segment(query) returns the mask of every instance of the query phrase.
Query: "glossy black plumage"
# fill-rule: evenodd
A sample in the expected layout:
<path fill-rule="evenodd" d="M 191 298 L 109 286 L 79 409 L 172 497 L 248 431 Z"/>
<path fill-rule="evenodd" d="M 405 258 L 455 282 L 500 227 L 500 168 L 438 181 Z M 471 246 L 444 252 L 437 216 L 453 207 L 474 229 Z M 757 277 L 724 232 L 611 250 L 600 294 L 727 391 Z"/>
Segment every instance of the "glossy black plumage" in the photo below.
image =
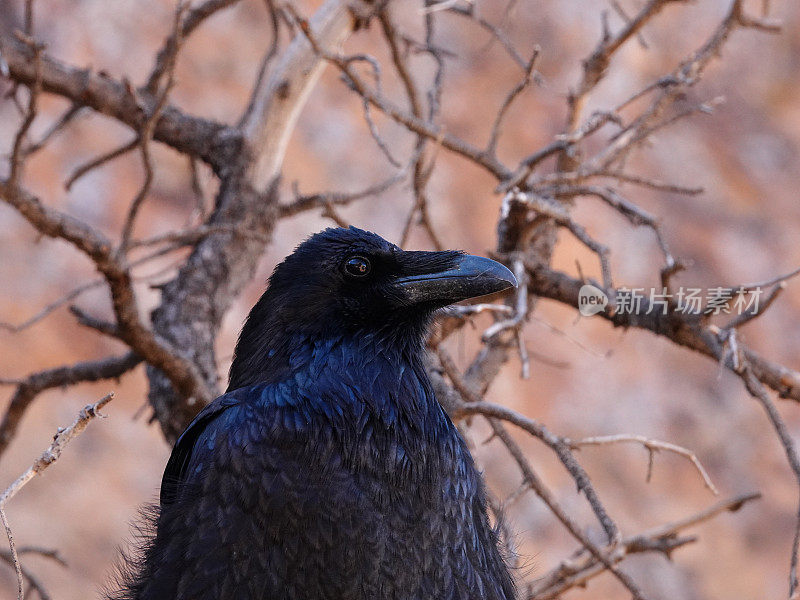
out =
<path fill-rule="evenodd" d="M 514 587 L 487 518 L 482 480 L 461 437 L 435 398 L 423 366 L 423 338 L 433 310 L 454 300 L 510 286 L 514 276 L 494 262 L 453 252 L 404 252 L 373 234 L 352 228 L 327 230 L 310 238 L 276 268 L 267 291 L 252 310 L 237 344 L 228 391 L 203 410 L 178 440 L 164 474 L 156 532 L 116 597 L 143 600 L 268 599 L 272 600 L 463 599 L 511 600 Z M 352 257 L 365 258 L 370 268 L 368 275 L 351 276 L 343 265 Z"/>

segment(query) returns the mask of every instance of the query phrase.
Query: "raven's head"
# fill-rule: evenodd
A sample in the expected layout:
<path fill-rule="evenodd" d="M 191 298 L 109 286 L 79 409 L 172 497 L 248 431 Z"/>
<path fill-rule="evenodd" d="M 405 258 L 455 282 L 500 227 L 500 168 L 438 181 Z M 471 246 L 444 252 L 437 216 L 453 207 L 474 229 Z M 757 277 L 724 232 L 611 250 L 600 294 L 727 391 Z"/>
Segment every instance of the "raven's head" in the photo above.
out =
<path fill-rule="evenodd" d="M 231 368 L 229 390 L 278 377 L 287 368 L 288 350 L 279 347 L 294 340 L 316 339 L 334 335 L 379 334 L 398 339 L 421 339 L 434 311 L 451 303 L 504 290 L 516 285 L 515 277 L 506 267 L 492 260 L 455 251 L 405 251 L 372 233 L 352 227 L 326 229 L 305 241 L 274 270 L 267 289 L 250 313 L 240 335 Z"/>

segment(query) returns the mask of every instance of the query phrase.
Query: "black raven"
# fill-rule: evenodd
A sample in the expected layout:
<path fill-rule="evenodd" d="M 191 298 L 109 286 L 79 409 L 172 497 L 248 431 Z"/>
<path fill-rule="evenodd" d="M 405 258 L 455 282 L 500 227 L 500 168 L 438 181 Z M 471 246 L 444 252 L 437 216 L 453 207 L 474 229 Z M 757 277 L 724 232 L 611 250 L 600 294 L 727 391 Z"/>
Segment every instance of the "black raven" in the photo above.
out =
<path fill-rule="evenodd" d="M 495 261 L 458 252 L 404 251 L 372 233 L 353 228 L 333 228 L 312 236 L 275 268 L 267 289 L 247 318 L 236 347 L 227 392 L 202 410 L 176 443 L 163 476 L 156 530 L 115 598 L 142 600 L 429 600 L 511 600 L 516 593 L 487 516 L 484 486 L 465 443 L 435 397 L 423 364 L 424 338 L 434 310 L 453 302 L 506 289 L 516 284 L 513 273 Z"/>

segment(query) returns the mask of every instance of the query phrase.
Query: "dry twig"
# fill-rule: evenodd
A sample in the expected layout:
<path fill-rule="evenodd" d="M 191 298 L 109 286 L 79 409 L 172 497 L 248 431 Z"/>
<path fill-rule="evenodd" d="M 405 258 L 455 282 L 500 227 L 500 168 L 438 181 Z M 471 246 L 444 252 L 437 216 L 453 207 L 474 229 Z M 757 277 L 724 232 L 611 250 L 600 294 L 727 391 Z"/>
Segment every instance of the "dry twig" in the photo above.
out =
<path fill-rule="evenodd" d="M 114 393 L 109 393 L 98 401 L 83 408 L 74 422 L 64 429 L 59 429 L 50 445 L 34 463 L 7 488 L 0 496 L 0 518 L 4 526 L 9 543 L 12 561 L 16 571 L 18 588 L 18 600 L 24 600 L 23 572 L 10 526 L 5 511 L 6 505 L 28 482 L 41 473 L 59 458 L 67 444 L 81 433 L 95 417 L 101 416 L 100 409 L 113 399 Z M 38 589 L 43 589 L 37 584 Z"/>
<path fill-rule="evenodd" d="M 686 448 L 667 442 L 651 439 L 641 435 L 629 434 L 616 434 L 605 436 L 594 436 L 576 440 L 564 439 L 565 443 L 575 450 L 587 446 L 599 446 L 623 443 L 634 443 L 641 444 L 648 452 L 649 458 L 648 462 L 647 481 L 651 480 L 654 454 L 659 451 L 671 452 L 687 458 L 693 465 L 701 477 L 705 486 L 716 496 L 720 493 L 694 452 Z"/>

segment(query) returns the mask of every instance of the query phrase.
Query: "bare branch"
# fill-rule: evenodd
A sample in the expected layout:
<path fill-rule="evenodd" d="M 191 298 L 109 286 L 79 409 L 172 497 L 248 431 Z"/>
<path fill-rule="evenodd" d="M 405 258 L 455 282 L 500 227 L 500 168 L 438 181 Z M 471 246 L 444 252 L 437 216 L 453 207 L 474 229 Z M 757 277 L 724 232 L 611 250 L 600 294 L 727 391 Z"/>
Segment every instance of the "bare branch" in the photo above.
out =
<path fill-rule="evenodd" d="M 83 107 L 74 103 L 66 110 L 62 116 L 51 125 L 38 141 L 25 147 L 23 153 L 23 157 L 27 158 L 40 150 L 58 133 L 64 130 L 64 128 L 74 120 L 81 114 Z"/>
<path fill-rule="evenodd" d="M 82 433 L 92 419 L 98 416 L 102 416 L 99 411 L 114 398 L 113 392 L 108 394 L 98 401 L 83 408 L 74 422 L 64 429 L 59 429 L 49 447 L 34 461 L 33 465 L 15 480 L 0 496 L 0 507 L 4 508 L 8 501 L 14 497 L 30 480 L 39 475 L 49 466 L 59 458 L 65 447 L 70 441 Z"/>
<path fill-rule="evenodd" d="M 362 199 L 382 194 L 401 181 L 405 176 L 405 171 L 400 171 L 385 180 L 358 191 L 350 193 L 342 192 L 337 193 L 333 192 L 304 195 L 296 195 L 294 200 L 290 203 L 282 205 L 278 208 L 280 218 L 290 217 L 302 212 L 316 208 L 324 208 L 328 205 L 339 206 L 344 206 L 352 202 Z"/>
<path fill-rule="evenodd" d="M 8 179 L 12 185 L 16 185 L 20 182 L 24 163 L 23 158 L 23 146 L 28 132 L 37 114 L 39 97 L 42 90 L 42 55 L 44 47 L 26 36 L 18 34 L 25 44 L 30 48 L 33 55 L 34 78 L 29 90 L 29 98 L 23 121 L 15 136 L 10 161 L 10 173 Z M 30 19 L 31 1 L 26 4 L 28 14 Z M 26 29 L 30 29 L 30 20 L 26 19 L 27 25 Z"/>
<path fill-rule="evenodd" d="M 100 279 L 96 279 L 77 286 L 56 300 L 52 302 L 35 314 L 22 322 L 18 324 L 0 322 L 0 329 L 4 329 L 12 333 L 19 333 L 38 323 L 60 307 L 72 301 L 83 293 L 100 285 L 104 281 Z"/>
<path fill-rule="evenodd" d="M 527 62 L 523 79 L 510 91 L 504 100 L 496 116 L 492 127 L 487 145 L 486 152 L 491 155 L 495 155 L 498 141 L 500 136 L 503 120 L 514 101 L 521 93 L 529 87 L 533 79 L 535 66 L 541 50 L 539 46 L 536 46 L 529 61 Z"/>
<path fill-rule="evenodd" d="M 754 374 L 750 365 L 745 361 L 739 373 L 749 393 L 760 403 L 775 431 L 785 452 L 789 465 L 799 485 L 800 485 L 800 460 L 792 437 L 785 422 L 760 381 Z M 798 501 L 797 517 L 795 523 L 795 530 L 790 555 L 789 589 L 788 598 L 794 599 L 798 590 L 798 554 L 800 547 L 800 501 Z"/>
<path fill-rule="evenodd" d="M 18 577 L 21 575 L 23 579 L 27 581 L 31 589 L 35 591 L 39 596 L 41 600 L 50 600 L 51 597 L 43 583 L 37 576 L 19 562 L 14 560 L 14 552 L 10 551 L 0 551 L 0 559 L 8 563 L 15 571 Z M 0 521 L 7 526 L 7 518 L 4 511 L 0 509 Z M 19 548 L 16 554 L 20 555 L 24 554 L 26 548 Z M 19 578 L 18 580 L 18 592 L 19 594 Z M 8 528 L 6 532 L 8 536 Z"/>
<path fill-rule="evenodd" d="M 141 323 L 127 265 L 119 263 L 113 254 L 110 242 L 101 234 L 82 221 L 43 205 L 38 199 L 22 189 L 6 181 L 0 180 L 0 196 L 20 213 L 34 227 L 42 234 L 66 240 L 91 258 L 108 283 L 110 289 L 114 311 L 122 337 L 136 352 L 151 364 L 163 370 L 174 384 L 188 397 L 199 397 L 205 400 L 207 391 L 200 383 L 201 379 L 194 364 L 184 358 L 173 348 Z"/>
<path fill-rule="evenodd" d="M 280 12 L 276 7 L 273 0 L 265 0 L 265 5 L 269 13 L 270 23 L 272 31 L 272 41 L 259 66 L 255 82 L 249 98 L 248 104 L 239 120 L 238 125 L 241 128 L 243 124 L 250 118 L 254 109 L 257 94 L 262 88 L 268 67 L 272 61 L 277 56 L 281 41 L 281 20 L 279 16 Z"/>
<path fill-rule="evenodd" d="M 136 367 L 143 359 L 130 352 L 125 354 L 93 361 L 88 361 L 41 371 L 27 376 L 19 381 L 0 424 L 0 456 L 5 451 L 16 433 L 24 413 L 39 393 L 48 389 L 61 388 L 83 382 L 93 382 L 108 379 L 116 379 Z"/>
<path fill-rule="evenodd" d="M 759 499 L 762 495 L 758 493 L 750 493 L 723 500 L 689 517 L 654 528 L 637 535 L 623 539 L 611 555 L 616 564 L 631 554 L 646 552 L 660 552 L 669 557 L 674 550 L 694 541 L 694 537 L 678 537 L 679 532 L 709 520 L 724 512 L 736 512 L 747 503 Z M 583 586 L 591 579 L 605 571 L 605 566 L 591 556 L 587 556 L 582 549 L 571 558 L 563 561 L 549 572 L 539 577 L 526 587 L 524 596 L 532 600 L 548 600 L 557 598 L 568 589 Z"/>
<path fill-rule="evenodd" d="M 626 574 L 618 569 L 609 557 L 581 531 L 578 526 L 557 503 L 552 495 L 538 478 L 516 443 L 497 419 L 489 419 L 490 423 L 496 436 L 502 441 L 516 461 L 526 481 L 559 520 L 566 526 L 569 531 L 593 557 L 618 579 L 631 593 L 635 600 L 643 600 L 646 598 L 634 581 Z M 612 548 L 617 547 L 620 541 L 616 535 L 611 544 Z"/>
<path fill-rule="evenodd" d="M 4 504 L 0 501 L 0 520 L 3 526 L 8 540 L 10 551 L 12 565 L 14 566 L 17 582 L 17 596 L 18 600 L 24 600 L 24 591 L 23 572 L 16 548 L 14 537 L 5 511 Z"/>
<path fill-rule="evenodd" d="M 569 113 L 567 121 L 567 130 L 571 132 L 577 129 L 581 114 L 588 94 L 602 78 L 614 53 L 633 36 L 637 35 L 643 27 L 659 13 L 667 4 L 684 1 L 685 0 L 648 0 L 635 16 L 627 21 L 625 25 L 616 35 L 603 37 L 593 52 L 583 63 L 583 76 L 576 90 L 571 93 L 569 99 Z"/>
<path fill-rule="evenodd" d="M 72 305 L 69 310 L 75 317 L 79 324 L 83 326 L 94 330 L 104 335 L 117 339 L 121 339 L 121 332 L 116 324 L 94 316 L 84 311 L 77 306 Z"/>
<path fill-rule="evenodd" d="M 518 426 L 546 444 L 556 455 L 575 481 L 579 491 L 583 492 L 592 508 L 612 545 L 618 541 L 619 533 L 617 526 L 607 513 L 596 493 L 587 474 L 578 462 L 563 439 L 553 434 L 541 424 L 502 406 L 485 402 L 477 393 L 473 391 L 458 372 L 452 360 L 444 350 L 439 348 L 437 352 L 443 368 L 455 389 L 464 401 L 452 408 L 451 415 L 453 419 L 461 418 L 470 414 L 480 414 L 490 419 L 507 421 Z M 571 525 L 564 523 L 569 529 Z"/>
<path fill-rule="evenodd" d="M 141 143 L 138 137 L 125 144 L 103 154 L 75 168 L 70 175 L 64 185 L 66 190 L 70 190 L 75 182 L 82 177 L 93 170 L 128 153 L 137 147 Z"/>
<path fill-rule="evenodd" d="M 343 56 L 324 49 L 317 37 L 310 29 L 301 27 L 301 29 L 319 56 L 338 67 L 350 85 L 362 98 L 411 131 L 419 135 L 435 141 L 449 150 L 466 158 L 483 167 L 502 181 L 507 179 L 511 174 L 506 167 L 499 163 L 495 158 L 486 156 L 484 152 L 461 139 L 441 130 L 441 128 L 405 112 L 377 91 L 370 88 L 355 72 L 350 62 Z"/>
<path fill-rule="evenodd" d="M 264 192 L 278 174 L 289 138 L 309 92 L 320 76 L 325 64 L 310 47 L 304 35 L 297 35 L 285 52 L 280 64 L 261 88 L 255 92 L 252 112 L 241 125 L 250 148 L 258 149 L 251 177 L 253 187 Z M 342 43 L 353 30 L 356 23 L 348 3 L 341 0 L 328 0 L 318 11 L 307 25 L 308 32 L 302 31 L 307 35 L 313 35 L 319 46 L 326 49 L 335 47 Z"/>
<path fill-rule="evenodd" d="M 266 243 L 270 240 L 257 232 L 237 232 L 233 226 L 223 225 L 201 225 L 182 230 L 172 231 L 139 240 L 132 240 L 130 243 L 130 248 L 144 247 L 166 244 L 168 249 L 175 249 L 180 247 L 193 246 L 200 242 L 208 236 L 217 233 L 238 233 L 246 237 Z M 141 260 L 138 259 L 130 264 L 132 265 L 140 264 Z M 152 258 L 151 254 L 148 258 Z"/>
<path fill-rule="evenodd" d="M 460 317 L 465 316 L 469 316 L 486 312 L 494 312 L 506 316 L 510 316 L 514 314 L 514 309 L 507 305 L 495 304 L 486 304 L 481 303 L 469 305 L 455 305 L 443 308 L 442 313 L 447 316 L 455 316 Z"/>
<path fill-rule="evenodd" d="M 206 0 L 198 6 L 191 8 L 181 20 L 179 28 L 174 28 L 157 55 L 154 67 L 149 76 L 145 88 L 149 93 L 154 95 L 158 92 L 159 83 L 164 74 L 171 69 L 170 63 L 174 63 L 174 58 L 183 40 L 187 38 L 207 19 L 219 11 L 236 4 L 239 0 Z"/>
<path fill-rule="evenodd" d="M 664 316 L 661 311 L 651 309 L 648 298 L 642 298 L 641 310 L 636 313 L 617 311 L 612 315 L 605 311 L 596 315 L 609 321 L 616 327 L 634 327 L 644 329 L 665 337 L 679 345 L 687 347 L 716 360 L 721 356 L 721 349 L 717 334 L 709 328 L 701 325 L 699 316 L 688 313 L 671 312 Z M 770 361 L 744 346 L 740 344 L 740 353 L 747 360 L 754 375 L 757 379 L 777 392 L 780 397 L 800 401 L 800 373 Z M 542 266 L 526 264 L 531 279 L 530 290 L 532 294 L 551 299 L 573 307 L 578 306 L 578 294 L 583 282 L 568 275 Z M 733 363 L 729 360 L 724 363 L 728 369 L 733 369 Z M 614 290 L 604 290 L 608 294 L 614 294 Z"/>
<path fill-rule="evenodd" d="M 518 286 L 516 292 L 515 308 L 512 317 L 508 319 L 496 322 L 485 331 L 482 336 L 483 341 L 490 340 L 504 331 L 510 329 L 517 329 L 525 322 L 528 312 L 527 291 L 527 277 L 524 271 L 524 266 L 521 260 L 514 260 L 514 268 L 515 276 L 517 276 Z"/>
<path fill-rule="evenodd" d="M 759 305 L 748 311 L 746 311 L 732 319 L 723 329 L 732 330 L 737 328 L 765 313 L 774 302 L 780 294 L 786 287 L 786 283 L 783 281 L 774 286 L 765 299 Z M 743 292 L 746 288 L 741 288 Z"/>
<path fill-rule="evenodd" d="M 492 39 L 498 41 L 503 47 L 510 58 L 525 72 L 527 63 L 517 51 L 513 44 L 504 33 L 501 28 L 493 24 L 484 18 L 475 14 L 475 5 L 470 5 L 466 7 L 454 6 L 447 7 L 448 12 L 468 18 L 490 33 Z"/>
<path fill-rule="evenodd" d="M 607 289 L 613 288 L 609 258 L 609 249 L 592 238 L 585 229 L 571 218 L 567 209 L 558 201 L 530 192 L 526 193 L 516 192 L 509 201 L 522 202 L 537 213 L 551 219 L 559 225 L 569 230 L 577 239 L 598 256 L 604 285 Z"/>
<path fill-rule="evenodd" d="M 719 492 L 705 469 L 694 452 L 678 445 L 648 438 L 642 435 L 628 434 L 618 434 L 614 435 L 588 437 L 577 440 L 564 439 L 565 443 L 575 450 L 587 446 L 598 446 L 625 443 L 640 443 L 648 452 L 652 463 L 653 453 L 663 450 L 683 456 L 691 462 L 701 477 L 705 486 L 716 496 Z M 648 469 L 648 482 L 650 479 L 650 469 Z"/>
<path fill-rule="evenodd" d="M 32 479 L 41 473 L 59 458 L 67 444 L 81 433 L 95 417 L 102 416 L 99 411 L 104 406 L 114 397 L 113 392 L 108 394 L 100 400 L 83 408 L 74 422 L 64 429 L 59 429 L 50 445 L 39 458 L 0 495 L 0 518 L 4 526 L 9 543 L 13 563 L 17 574 L 18 590 L 18 600 L 23 600 L 24 596 L 23 583 L 23 574 L 11 529 L 5 511 L 6 504 Z"/>
<path fill-rule="evenodd" d="M 63 63 L 43 53 L 41 57 L 41 87 L 44 92 L 57 94 L 69 99 L 78 106 L 86 106 L 120 121 L 136 131 L 140 130 L 155 103 L 154 96 L 141 89 L 134 95 L 129 87 L 104 74 L 96 74 L 87 69 L 80 69 Z M 156 124 L 153 133 L 153 138 L 178 150 L 200 158 L 209 164 L 218 172 L 223 172 L 229 168 L 232 153 L 238 150 L 241 144 L 241 134 L 232 128 L 197 117 L 187 115 L 173 106 L 166 106 Z M 22 42 L 12 38 L 0 38 L 0 51 L 9 71 L 9 76 L 15 81 L 31 87 L 37 81 L 35 52 Z"/>
<path fill-rule="evenodd" d="M 167 80 L 156 98 L 156 102 L 138 134 L 137 142 L 140 149 L 141 160 L 145 175 L 142 185 L 130 205 L 123 227 L 117 255 L 121 256 L 125 254 L 129 246 L 134 224 L 140 208 L 150 191 L 154 176 L 149 143 L 152 137 L 156 123 L 165 107 L 171 90 L 175 83 L 174 74 L 178 54 L 183 41 L 181 20 L 188 6 L 181 0 L 175 12 L 173 32 L 167 46 L 170 52 L 164 57 L 162 73 L 166 73 Z M 147 88 L 154 92 L 157 90 L 161 77 L 151 77 Z"/>
<path fill-rule="evenodd" d="M 278 177 L 289 138 L 301 110 L 325 64 L 301 34 L 297 34 L 269 75 L 254 92 L 252 109 L 242 121 L 241 130 L 246 141 L 226 163 L 224 171 L 217 171 L 221 179 L 214 210 L 204 225 L 232 227 L 234 231 L 213 233 L 203 238 L 194 248 L 175 278 L 161 286 L 161 305 L 152 313 L 153 329 L 186 356 L 198 368 L 204 392 L 201 400 L 177 386 L 158 369 L 147 367 L 150 386 L 149 400 L 167 438 L 173 442 L 206 401 L 218 393 L 218 369 L 214 347 L 220 324 L 231 302 L 247 282 L 255 269 L 277 220 Z M 328 0 L 315 14 L 310 27 L 326 46 L 340 43 L 367 18 L 370 10 L 357 0 Z M 165 108 L 160 122 L 166 117 L 169 109 Z"/>

